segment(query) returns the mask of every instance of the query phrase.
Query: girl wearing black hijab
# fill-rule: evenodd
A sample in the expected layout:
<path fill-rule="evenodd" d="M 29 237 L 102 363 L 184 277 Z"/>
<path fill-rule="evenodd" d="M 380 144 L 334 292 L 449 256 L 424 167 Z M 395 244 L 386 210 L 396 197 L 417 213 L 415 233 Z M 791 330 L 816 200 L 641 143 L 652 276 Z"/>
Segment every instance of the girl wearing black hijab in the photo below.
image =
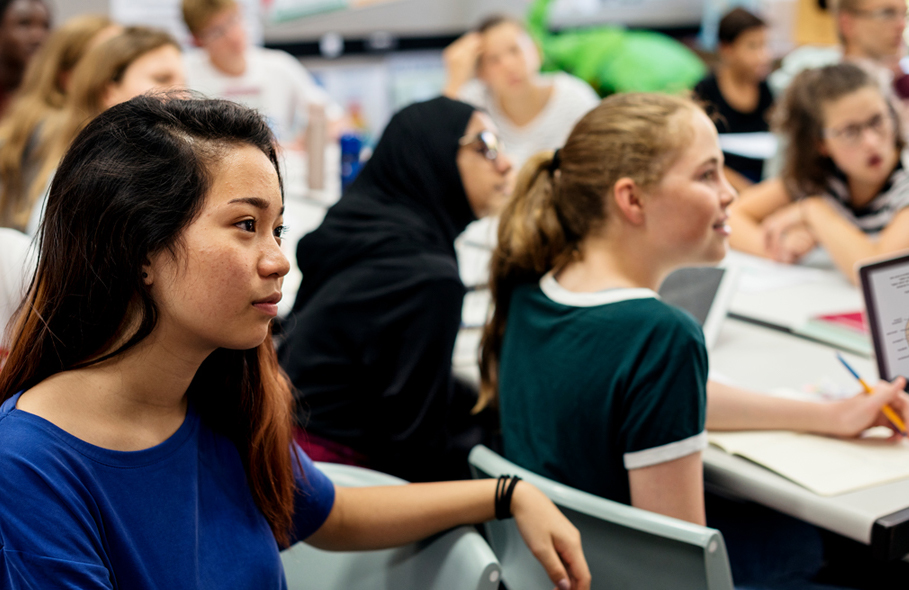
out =
<path fill-rule="evenodd" d="M 287 337 L 279 351 L 280 360 L 297 389 L 302 446 L 316 459 L 365 465 L 415 482 L 468 477 L 466 454 L 473 445 L 484 441 L 488 425 L 496 424 L 497 417 L 470 414 L 477 395 L 451 378 L 451 356 L 460 321 L 464 288 L 459 275 L 453 241 L 473 219 L 496 211 L 505 199 L 511 162 L 499 152 L 493 125 L 486 116 L 463 103 L 442 97 L 407 107 L 393 117 L 368 163 L 337 205 L 330 209 L 321 226 L 298 242 L 297 257 L 304 278 L 287 326 Z"/>

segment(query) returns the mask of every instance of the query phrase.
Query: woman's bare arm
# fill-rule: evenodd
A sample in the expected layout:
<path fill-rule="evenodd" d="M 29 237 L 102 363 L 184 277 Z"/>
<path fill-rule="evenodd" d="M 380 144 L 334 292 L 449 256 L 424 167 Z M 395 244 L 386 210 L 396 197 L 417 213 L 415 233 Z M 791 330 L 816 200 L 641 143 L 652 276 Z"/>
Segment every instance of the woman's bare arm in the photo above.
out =
<path fill-rule="evenodd" d="M 881 381 L 876 384 L 873 395 L 858 394 L 852 398 L 835 402 L 814 402 L 782 398 L 749 391 L 711 380 L 707 386 L 707 430 L 786 430 L 847 437 L 854 437 L 872 426 L 892 426 L 881 412 L 883 405 L 888 404 L 903 417 L 904 421 L 909 421 L 909 397 L 903 391 L 906 380 L 899 378 L 890 383 Z"/>
<path fill-rule="evenodd" d="M 327 520 L 318 531 L 305 541 L 323 549 L 344 550 L 360 550 L 392 547 L 413 542 L 459 525 L 480 523 L 493 519 L 496 479 L 416 484 L 401 486 L 354 488 L 336 488 L 335 504 Z M 589 590 L 590 575 L 582 550 L 579 533 L 543 493 L 524 481 L 517 483 L 511 503 L 512 513 L 527 545 L 560 590 Z"/>
<path fill-rule="evenodd" d="M 705 524 L 704 494 L 703 487 L 703 471 L 701 453 L 697 452 L 675 460 L 629 471 L 629 482 L 632 506 L 701 525 Z"/>
<path fill-rule="evenodd" d="M 875 240 L 871 238 L 838 212 L 831 203 L 820 197 L 811 197 L 802 200 L 801 205 L 803 219 L 820 244 L 825 248 L 836 265 L 851 282 L 857 283 L 855 267 L 858 262 L 896 252 L 909 248 L 909 208 L 901 210 Z"/>
<path fill-rule="evenodd" d="M 737 199 L 729 208 L 729 224 L 732 230 L 730 237 L 730 247 L 754 255 L 766 257 L 772 257 L 767 248 L 765 233 L 761 225 L 763 221 L 776 211 L 785 207 L 792 202 L 781 180 L 777 179 L 770 179 L 742 191 Z"/>

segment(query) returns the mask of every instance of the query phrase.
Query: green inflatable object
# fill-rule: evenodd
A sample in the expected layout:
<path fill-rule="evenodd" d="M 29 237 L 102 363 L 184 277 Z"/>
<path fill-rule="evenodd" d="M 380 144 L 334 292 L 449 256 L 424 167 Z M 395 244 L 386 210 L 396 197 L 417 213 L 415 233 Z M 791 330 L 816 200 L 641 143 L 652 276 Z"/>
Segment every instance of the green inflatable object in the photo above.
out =
<path fill-rule="evenodd" d="M 548 28 L 548 10 L 552 0 L 535 0 L 529 11 L 527 28 L 541 46 L 544 70 L 563 70 L 585 80 L 602 96 L 620 92 L 655 92 L 676 93 L 689 90 L 707 74 L 707 68 L 698 56 L 682 44 L 668 36 L 650 31 L 630 31 L 620 27 L 607 26 L 551 33 Z"/>

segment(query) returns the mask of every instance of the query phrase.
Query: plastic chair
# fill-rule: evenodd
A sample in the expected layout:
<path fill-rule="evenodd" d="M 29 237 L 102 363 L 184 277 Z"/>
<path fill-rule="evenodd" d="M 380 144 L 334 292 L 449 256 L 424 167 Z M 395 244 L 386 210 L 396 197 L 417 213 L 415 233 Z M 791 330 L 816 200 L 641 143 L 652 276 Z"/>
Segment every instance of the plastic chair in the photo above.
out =
<path fill-rule="evenodd" d="M 517 475 L 536 486 L 548 496 L 580 531 L 585 555 L 591 570 L 593 589 L 650 590 L 733 590 L 733 583 L 724 541 L 719 531 L 621 504 L 560 484 L 519 467 L 483 446 L 472 448 L 469 459 L 474 476 L 478 478 Z M 553 585 L 524 544 L 513 520 L 487 522 L 486 528 L 489 541 L 502 566 L 503 581 L 506 587 L 524 590 L 551 590 Z"/>
<path fill-rule="evenodd" d="M 389 550 L 342 552 L 332 552 L 320 550 L 301 542 L 281 553 L 289 590 L 307 589 L 336 590 L 491 590 L 498 588 L 501 575 L 501 568 L 492 550 L 475 529 L 466 526 L 456 528 L 421 542 Z M 402 485 L 408 482 L 396 477 L 364 468 L 336 464 L 317 463 L 318 467 L 338 486 L 347 487 Z"/>

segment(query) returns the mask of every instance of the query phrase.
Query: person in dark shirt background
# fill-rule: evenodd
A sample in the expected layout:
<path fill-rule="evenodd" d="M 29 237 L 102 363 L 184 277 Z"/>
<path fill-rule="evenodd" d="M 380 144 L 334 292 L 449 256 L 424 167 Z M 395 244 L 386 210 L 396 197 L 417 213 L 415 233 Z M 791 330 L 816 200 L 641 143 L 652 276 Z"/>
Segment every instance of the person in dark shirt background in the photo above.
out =
<path fill-rule="evenodd" d="M 718 32 L 720 64 L 716 71 L 697 84 L 694 91 L 698 99 L 706 103 L 707 110 L 714 118 L 719 133 L 744 133 L 769 131 L 768 112 L 773 102 L 773 97 L 765 80 L 770 70 L 771 59 L 767 46 L 767 23 L 743 8 L 735 8 L 721 19 Z M 736 189 L 741 190 L 762 178 L 763 161 L 725 153 L 726 176 Z"/>

